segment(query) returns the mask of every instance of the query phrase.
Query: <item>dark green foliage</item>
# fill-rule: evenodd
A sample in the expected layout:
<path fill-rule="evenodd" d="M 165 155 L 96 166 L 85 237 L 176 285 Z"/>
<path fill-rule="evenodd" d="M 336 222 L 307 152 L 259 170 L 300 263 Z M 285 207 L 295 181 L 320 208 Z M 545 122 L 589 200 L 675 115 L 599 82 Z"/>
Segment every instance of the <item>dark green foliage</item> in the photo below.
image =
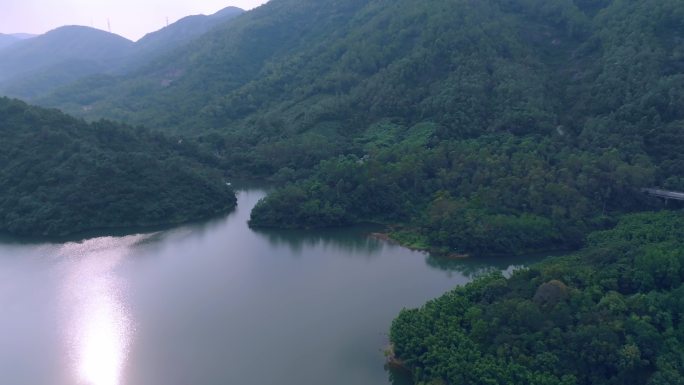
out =
<path fill-rule="evenodd" d="M 365 80 L 357 85 L 351 80 L 347 89 L 335 91 L 337 102 L 324 105 L 325 118 L 314 118 L 312 122 L 335 119 L 352 134 L 353 141 L 342 151 L 354 152 L 364 165 L 346 180 L 347 191 L 375 183 L 385 187 L 385 206 L 374 212 L 366 209 L 364 199 L 372 200 L 374 191 L 363 197 L 337 194 L 340 179 L 329 179 L 319 167 L 308 181 L 297 184 L 301 211 L 290 202 L 286 212 L 276 213 L 281 195 L 277 192 L 260 204 L 253 215 L 252 224 L 294 226 L 299 221 L 306 226 L 339 224 L 339 216 L 329 223 L 320 223 L 325 216 L 311 211 L 313 201 L 323 210 L 341 206 L 346 222 L 371 219 L 409 222 L 434 248 L 450 252 L 503 253 L 579 245 L 587 231 L 604 226 L 613 214 L 648 207 L 637 192 L 642 186 L 659 185 L 674 189 L 683 189 L 684 163 L 680 143 L 684 143 L 683 116 L 678 106 L 683 102 L 682 62 L 684 45 L 684 3 L 677 1 L 488 1 L 474 2 L 423 2 L 386 9 L 374 3 L 358 13 L 355 21 L 364 20 L 357 40 L 344 42 L 344 54 L 333 67 L 346 71 L 349 79 Z M 377 69 L 364 72 L 351 63 L 341 64 L 353 51 L 355 59 L 381 56 Z M 420 30 L 413 31 L 408 20 L 421 14 Z M 334 97 L 321 90 L 309 93 L 319 99 Z M 389 219 L 385 207 L 401 207 Z M 360 53 L 365 47 L 358 41 L 371 42 L 374 48 Z M 385 20 L 384 29 L 373 23 L 374 18 Z M 293 106 L 281 111 L 286 119 Z M 299 126 L 297 122 L 286 122 L 283 127 Z M 356 121 L 343 124 L 343 116 Z M 411 134 L 422 139 L 410 141 Z M 393 38 L 383 34 L 393 30 Z M 394 51 L 392 43 L 401 42 Z M 338 167 L 349 168 L 343 161 Z"/>
<path fill-rule="evenodd" d="M 484 384 L 519 385 L 558 384 L 578 385 L 683 384 L 684 325 L 681 320 L 684 309 L 684 217 L 680 211 L 625 216 L 615 229 L 591 234 L 587 247 L 575 255 L 556 258 L 517 272 L 507 279 L 498 274 L 484 277 L 428 303 L 422 309 L 404 310 L 392 324 L 391 338 L 396 356 L 412 371 L 415 381 L 420 385 L 442 380 L 449 384 Z"/>
<path fill-rule="evenodd" d="M 139 40 L 135 42 L 122 67 L 116 70 L 118 72 L 126 72 L 135 70 L 156 60 L 161 60 L 176 49 L 190 43 L 213 28 L 243 13 L 242 9 L 234 7 L 228 7 L 212 15 L 194 15 L 185 17 L 157 31 L 149 33 Z"/>
<path fill-rule="evenodd" d="M 640 199 L 639 188 L 653 186 L 684 190 L 684 112 L 684 2 L 677 0 L 459 0 L 393 1 L 274 0 L 201 37 L 198 41 L 130 76 L 88 79 L 60 91 L 42 101 L 89 118 L 104 116 L 178 132 L 197 132 L 199 145 L 213 153 L 230 171 L 299 182 L 271 196 L 256 208 L 251 223 L 256 226 L 332 226 L 368 220 L 399 223 L 436 248 L 450 252 L 501 253 L 579 245 L 588 232 L 611 223 L 618 214 L 651 206 Z"/>
<path fill-rule="evenodd" d="M 0 99 L 0 228 L 0 232 L 18 235 L 45 236 L 65 235 L 90 230 L 173 224 L 207 217 L 227 211 L 235 206 L 236 198 L 220 176 L 198 162 L 198 151 L 193 147 L 150 132 L 104 121 L 87 124 L 56 111 L 30 107 L 19 101 Z"/>
<path fill-rule="evenodd" d="M 651 184 L 653 167 L 645 156 L 627 157 L 615 150 L 599 151 L 583 151 L 566 147 L 564 143 L 539 137 L 522 139 L 515 136 L 503 134 L 462 141 L 442 140 L 432 147 L 429 139 L 422 141 L 411 138 L 386 148 L 372 150 L 373 155 L 362 158 L 340 158 L 322 162 L 310 179 L 272 193 L 253 210 L 251 225 L 258 226 L 314 227 L 346 224 L 366 220 L 400 223 L 411 222 L 433 247 L 448 252 L 468 252 L 481 254 L 512 253 L 579 245 L 588 230 L 601 225 L 602 213 L 639 207 L 638 192 L 633 187 Z"/>

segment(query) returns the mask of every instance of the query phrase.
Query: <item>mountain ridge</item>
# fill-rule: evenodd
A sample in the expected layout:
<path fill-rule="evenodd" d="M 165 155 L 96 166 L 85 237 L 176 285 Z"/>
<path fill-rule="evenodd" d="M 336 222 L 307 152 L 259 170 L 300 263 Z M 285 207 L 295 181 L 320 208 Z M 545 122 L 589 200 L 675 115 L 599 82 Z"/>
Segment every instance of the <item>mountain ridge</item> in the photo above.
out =
<path fill-rule="evenodd" d="M 27 40 L 17 38 L 7 35 L 7 45 L 0 52 L 0 90 L 6 95 L 30 100 L 53 89 L 79 80 L 89 76 L 130 72 L 190 42 L 215 27 L 245 12 L 237 7 L 228 7 L 212 15 L 197 15 L 184 18 L 135 42 L 108 32 L 84 26 L 64 26 Z M 3 43 L 0 39 L 0 49 Z"/>
<path fill-rule="evenodd" d="M 77 26 L 63 26 L 36 37 L 19 41 L 0 52 L 0 87 L 9 94 L 16 93 L 20 96 L 29 97 L 43 89 L 69 83 L 89 74 L 106 72 L 122 61 L 128 51 L 134 43 L 120 36 L 89 27 Z"/>
<path fill-rule="evenodd" d="M 239 8 L 230 6 L 210 15 L 195 15 L 187 16 L 159 30 L 147 34 L 135 42 L 131 53 L 125 64 L 121 68 L 117 69 L 116 73 L 124 73 L 136 68 L 145 63 L 151 61 L 155 58 L 162 57 L 175 49 L 189 43 L 195 39 L 211 30 L 213 28 L 245 12 L 245 11 Z"/>

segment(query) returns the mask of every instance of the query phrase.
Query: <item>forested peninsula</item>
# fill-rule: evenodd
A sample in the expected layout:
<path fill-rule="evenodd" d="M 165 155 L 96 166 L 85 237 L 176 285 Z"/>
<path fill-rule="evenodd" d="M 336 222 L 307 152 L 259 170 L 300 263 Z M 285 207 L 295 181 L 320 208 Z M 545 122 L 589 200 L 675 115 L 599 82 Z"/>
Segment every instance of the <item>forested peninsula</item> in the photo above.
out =
<path fill-rule="evenodd" d="M 515 272 L 509 279 L 497 274 L 485 276 L 429 302 L 423 308 L 402 311 L 391 327 L 392 363 L 408 369 L 418 385 L 515 384 L 538 385 L 684 385 L 684 364 L 682 360 L 684 341 L 684 219 L 681 212 L 661 212 L 629 215 L 623 218 L 614 229 L 590 234 L 586 248 L 573 255 L 555 258 Z"/>
<path fill-rule="evenodd" d="M 93 230 L 108 230 L 144 226 L 170 225 L 205 218 L 229 211 L 237 204 L 235 196 L 216 169 L 203 165 L 204 157 L 194 146 L 142 129 L 105 121 L 88 124 L 57 111 L 33 107 L 16 100 L 0 97 L 0 233 L 24 236 L 63 236 Z"/>

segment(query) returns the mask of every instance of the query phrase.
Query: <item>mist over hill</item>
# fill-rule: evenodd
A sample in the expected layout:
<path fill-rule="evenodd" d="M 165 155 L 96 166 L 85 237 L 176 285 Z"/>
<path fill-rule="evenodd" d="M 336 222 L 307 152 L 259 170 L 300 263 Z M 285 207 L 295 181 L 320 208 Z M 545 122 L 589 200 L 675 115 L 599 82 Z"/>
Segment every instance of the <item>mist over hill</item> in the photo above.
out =
<path fill-rule="evenodd" d="M 159 59 L 177 48 L 189 43 L 218 25 L 244 13 L 244 10 L 236 7 L 227 7 L 216 13 L 211 15 L 194 15 L 185 17 L 172 24 L 159 30 L 146 35 L 135 43 L 131 52 L 124 65 L 116 72 L 127 72 L 137 67 L 155 59 Z"/>
<path fill-rule="evenodd" d="M 122 63 L 134 43 L 114 34 L 88 27 L 76 26 L 67 26 L 58 28 L 38 37 L 19 41 L 0 52 L 0 89 L 6 94 L 27 97 L 35 96 L 42 90 L 69 83 L 85 76 L 109 71 Z"/>
<path fill-rule="evenodd" d="M 21 40 L 29 39 L 35 37 L 39 35 L 27 33 L 14 33 L 9 35 L 17 38 Z"/>
<path fill-rule="evenodd" d="M 27 99 L 33 99 L 63 85 L 69 84 L 92 75 L 119 74 L 130 72 L 190 42 L 216 26 L 242 13 L 241 8 L 229 7 L 210 16 L 200 15 L 186 17 L 156 32 L 151 33 L 134 43 L 118 35 L 89 27 L 75 26 L 61 27 L 26 41 L 30 34 L 23 38 L 11 35 L 0 35 L 0 94 Z"/>
<path fill-rule="evenodd" d="M 1 50 L 15 43 L 21 39 L 19 39 L 11 35 L 4 34 L 0 34 L 0 50 Z"/>
<path fill-rule="evenodd" d="M 22 40 L 29 39 L 36 36 L 36 35 L 24 33 L 4 34 L 0 33 L 0 50 L 4 49 L 17 42 Z"/>

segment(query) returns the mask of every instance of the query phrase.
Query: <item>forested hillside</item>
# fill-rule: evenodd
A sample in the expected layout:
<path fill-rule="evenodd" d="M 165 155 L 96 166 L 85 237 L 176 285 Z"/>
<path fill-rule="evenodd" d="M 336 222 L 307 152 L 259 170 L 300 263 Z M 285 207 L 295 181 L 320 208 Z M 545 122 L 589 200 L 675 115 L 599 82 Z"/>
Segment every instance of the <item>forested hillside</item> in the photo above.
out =
<path fill-rule="evenodd" d="M 613 214 L 650 207 L 639 195 L 639 188 L 653 184 L 674 189 L 683 189 L 684 161 L 681 150 L 684 143 L 684 117 L 676 106 L 684 100 L 683 66 L 684 32 L 684 3 L 674 1 L 642 2 L 604 2 L 601 10 L 582 2 L 487 1 L 483 2 L 458 2 L 460 8 L 436 13 L 436 1 L 412 7 L 422 10 L 428 26 L 442 18 L 451 21 L 435 24 L 437 32 L 420 45 L 443 41 L 446 47 L 414 50 L 408 57 L 384 68 L 352 91 L 352 97 L 342 97 L 321 111 L 335 116 L 359 119 L 350 154 L 320 164 L 310 179 L 275 193 L 253 211 L 253 226 L 327 226 L 370 220 L 410 224 L 394 232 L 397 239 L 418 246 L 460 253 L 512 253 L 580 245 L 586 232 L 611 224 Z M 467 21 L 453 20 L 460 12 Z M 277 175 L 293 174 L 286 168 Z M 379 41 L 373 52 L 382 52 Z M 318 110 L 311 105 L 307 115 Z M 294 161 L 286 166 L 296 169 Z"/>
<path fill-rule="evenodd" d="M 508 280 L 499 274 L 484 277 L 428 303 L 420 309 L 404 310 L 393 323 L 391 331 L 395 363 L 408 368 L 417 384 L 584 385 L 620 384 L 625 385 L 683 385 L 684 307 L 684 218 L 681 212 L 662 212 L 627 216 L 612 230 L 592 234 L 585 249 L 575 255 L 552 259 L 530 268 L 517 271 Z"/>
<path fill-rule="evenodd" d="M 235 195 L 225 184 L 221 175 L 201 163 L 206 160 L 195 147 L 147 131 L 105 121 L 89 124 L 65 115 L 57 111 L 31 107 L 19 101 L 2 98 L 0 104 L 0 233 L 33 236 L 59 236 L 91 230 L 102 230 L 136 226 L 169 225 L 207 217 L 228 211 L 236 205 Z"/>
<path fill-rule="evenodd" d="M 190 43 L 213 28 L 243 13 L 242 9 L 234 7 L 228 7 L 212 15 L 194 15 L 185 17 L 157 31 L 147 34 L 133 45 L 131 52 L 126 58 L 125 62 L 121 67 L 116 70 L 116 73 L 125 73 L 137 70 L 139 67 L 147 65 L 156 60 L 164 60 L 167 55 L 176 49 Z"/>
<path fill-rule="evenodd" d="M 574 0 L 393 1 L 275 0 L 210 33 L 168 58 L 130 77 L 96 78 L 70 86 L 41 101 L 90 118 L 105 116 L 194 136 L 234 173 L 272 177 L 279 181 L 299 181 L 272 195 L 255 210 L 251 224 L 258 226 L 330 226 L 372 220 L 404 225 L 394 235 L 405 241 L 453 252 L 494 253 L 579 245 L 588 231 L 613 223 L 614 214 L 646 207 L 637 190 L 653 184 L 674 189 L 684 188 L 684 115 L 679 107 L 684 101 L 684 3 L 676 0 Z"/>
<path fill-rule="evenodd" d="M 38 95 L 44 91 L 69 83 L 91 74 L 96 74 L 108 71 L 120 65 L 132 46 L 132 42 L 120 36 L 92 28 L 79 26 L 64 26 L 37 37 L 20 41 L 0 51 L 0 94 L 29 98 Z"/>

